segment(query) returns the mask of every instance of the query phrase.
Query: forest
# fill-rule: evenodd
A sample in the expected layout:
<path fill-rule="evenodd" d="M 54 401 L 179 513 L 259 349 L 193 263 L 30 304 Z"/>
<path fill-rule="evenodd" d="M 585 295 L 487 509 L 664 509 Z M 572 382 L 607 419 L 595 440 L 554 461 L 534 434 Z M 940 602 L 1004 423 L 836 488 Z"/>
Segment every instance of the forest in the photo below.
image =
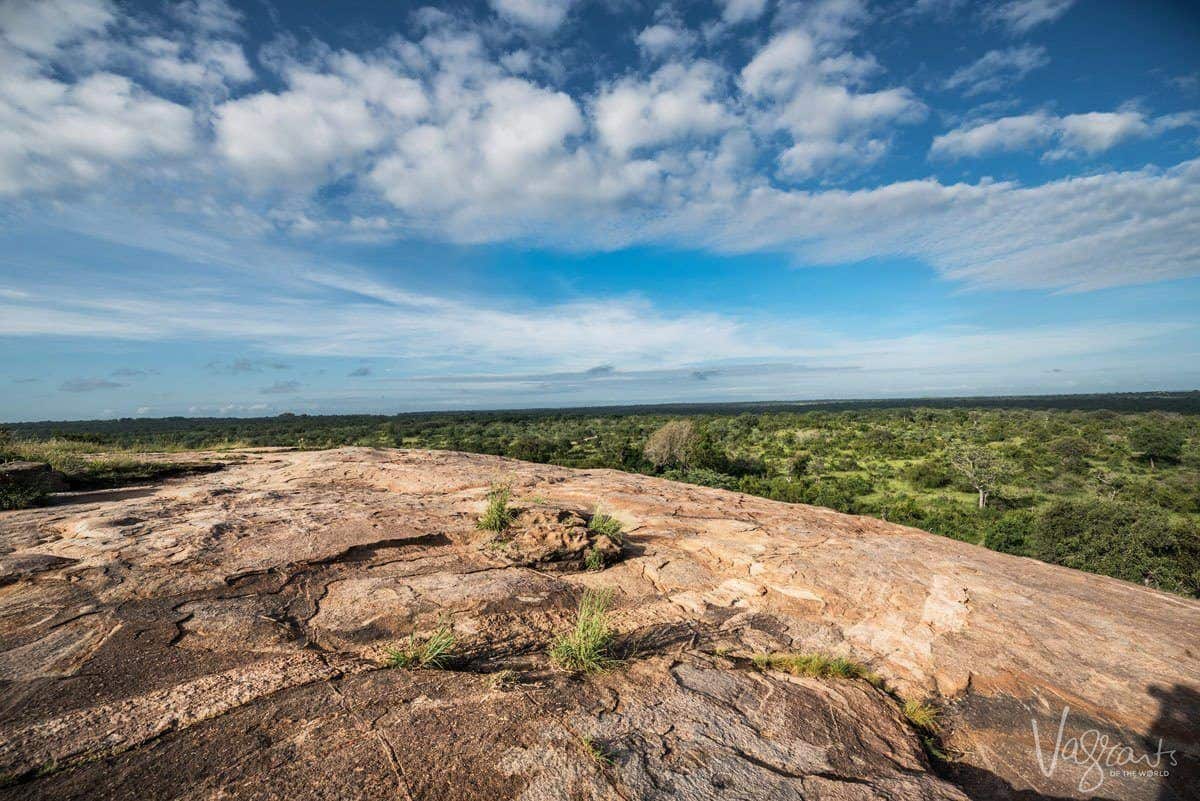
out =
<path fill-rule="evenodd" d="M 491 412 L 324 416 L 288 415 L 254 419 L 178 418 L 8 424 L 0 435 L 0 458 L 50 461 L 79 489 L 153 478 L 164 467 L 136 458 L 139 452 L 278 446 L 312 449 L 346 445 L 451 449 L 582 468 L 612 468 L 886 519 L 997 550 L 1098 573 L 1181 594 L 1200 597 L 1200 393 L 806 404 L 753 404 Z"/>

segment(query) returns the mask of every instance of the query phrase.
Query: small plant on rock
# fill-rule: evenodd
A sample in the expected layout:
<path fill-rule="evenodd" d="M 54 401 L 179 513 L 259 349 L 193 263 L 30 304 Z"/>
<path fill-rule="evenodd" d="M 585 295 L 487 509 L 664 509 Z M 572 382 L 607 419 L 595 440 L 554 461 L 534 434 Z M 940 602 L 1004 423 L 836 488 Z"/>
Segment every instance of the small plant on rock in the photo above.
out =
<path fill-rule="evenodd" d="M 621 545 L 624 541 L 623 524 L 597 507 L 588 522 L 588 530 L 596 534 L 609 537 L 614 543 Z"/>
<path fill-rule="evenodd" d="M 797 676 L 816 678 L 831 678 L 862 679 L 877 687 L 882 686 L 882 679 L 862 664 L 844 657 L 835 657 L 817 653 L 759 653 L 752 657 L 753 664 L 761 670 L 777 670 Z"/>
<path fill-rule="evenodd" d="M 602 745 L 589 736 L 585 736 L 581 738 L 581 744 L 585 753 L 594 764 L 601 768 L 611 766 L 614 762 L 613 758 Z"/>
<path fill-rule="evenodd" d="M 511 524 L 516 514 L 508 505 L 511 496 L 511 490 L 506 486 L 495 486 L 489 491 L 487 507 L 476 523 L 476 527 L 481 530 L 491 531 L 498 534 L 503 533 Z"/>
<path fill-rule="evenodd" d="M 421 641 L 415 635 L 410 635 L 407 642 L 400 647 L 387 650 L 386 664 L 390 667 L 408 669 L 423 668 L 440 669 L 445 667 L 455 643 L 455 637 L 449 624 L 442 624 L 428 639 Z"/>
<path fill-rule="evenodd" d="M 594 547 L 587 550 L 585 554 L 584 561 L 585 569 L 593 572 L 602 570 L 605 565 L 604 555 L 599 549 Z"/>
<path fill-rule="evenodd" d="M 612 590 L 588 590 L 584 591 L 577 612 L 576 622 L 572 630 L 560 636 L 553 645 L 550 652 L 551 661 L 561 669 L 584 673 L 605 671 L 618 662 L 609 655 L 609 648 L 613 639 L 614 633 L 608 621 L 608 612 L 612 598 Z"/>
<path fill-rule="evenodd" d="M 913 700 L 905 700 L 902 706 L 902 711 L 906 719 L 918 730 L 925 733 L 934 734 L 938 733 L 940 711 L 937 707 L 924 702 Z"/>

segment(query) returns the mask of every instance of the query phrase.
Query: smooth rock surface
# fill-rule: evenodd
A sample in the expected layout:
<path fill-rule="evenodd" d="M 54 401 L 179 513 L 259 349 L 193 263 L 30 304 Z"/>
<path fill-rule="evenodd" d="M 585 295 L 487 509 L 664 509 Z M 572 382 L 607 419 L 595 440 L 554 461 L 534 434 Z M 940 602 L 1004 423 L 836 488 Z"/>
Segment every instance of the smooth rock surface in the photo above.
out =
<path fill-rule="evenodd" d="M 728 799 L 1197 798 L 1200 706 L 1200 602 L 994 552 L 885 522 L 611 471 L 578 471 L 459 453 L 349 448 L 330 451 L 241 454 L 225 471 L 170 481 L 151 494 L 0 514 L 0 765 L 6 798 L 51 798 Z M 551 669 L 545 655 L 586 587 L 614 588 L 621 668 L 584 679 Z M 892 696 L 858 680 L 809 679 L 756 671 L 748 657 L 763 651 L 827 652 L 864 662 L 883 678 Z M 447 622 L 458 639 L 450 671 L 381 669 L 387 648 Z M 624 522 L 629 541 L 599 572 L 573 570 L 586 539 L 579 522 L 598 506 Z M 933 764 L 899 710 L 898 698 L 932 700 L 945 706 L 942 747 L 955 761 Z M 508 554 L 474 529 L 490 485 L 509 483 L 519 516 Z"/>

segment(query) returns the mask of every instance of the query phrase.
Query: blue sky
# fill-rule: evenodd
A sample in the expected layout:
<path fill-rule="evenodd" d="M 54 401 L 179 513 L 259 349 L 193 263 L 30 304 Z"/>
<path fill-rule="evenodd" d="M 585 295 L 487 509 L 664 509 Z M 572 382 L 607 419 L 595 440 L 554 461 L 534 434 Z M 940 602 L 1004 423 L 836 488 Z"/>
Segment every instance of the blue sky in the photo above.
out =
<path fill-rule="evenodd" d="M 1200 13 L 1190 2 L 891 0 L 749 0 L 645 5 L 622 0 L 499 0 L 426 6 L 396 2 L 0 0 L 0 420 L 520 407 L 649 402 L 1196 389 L 1200 380 Z"/>

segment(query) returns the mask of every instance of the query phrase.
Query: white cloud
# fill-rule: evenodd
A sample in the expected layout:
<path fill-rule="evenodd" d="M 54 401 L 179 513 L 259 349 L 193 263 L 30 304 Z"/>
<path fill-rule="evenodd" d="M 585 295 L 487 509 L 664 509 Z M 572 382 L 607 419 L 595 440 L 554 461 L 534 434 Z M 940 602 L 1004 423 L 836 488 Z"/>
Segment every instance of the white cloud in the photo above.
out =
<path fill-rule="evenodd" d="M 243 15 L 225 0 L 182 0 L 168 7 L 170 13 L 191 29 L 210 35 L 235 35 L 241 33 L 241 21 Z"/>
<path fill-rule="evenodd" d="M 1148 118 L 1136 109 L 1112 112 L 1095 112 L 1058 116 L 1042 112 L 1006 117 L 986 122 L 970 124 L 935 137 L 930 150 L 930 156 L 949 158 L 976 157 L 999 152 L 1010 152 L 1057 144 L 1044 155 L 1052 159 L 1098 154 L 1130 139 L 1159 134 L 1172 128 L 1197 125 L 1197 118 L 1190 114 L 1167 115 L 1159 118 Z"/>
<path fill-rule="evenodd" d="M 106 174 L 111 167 L 155 156 L 176 156 L 188 152 L 193 144 L 193 117 L 190 109 L 147 93 L 124 76 L 98 72 L 70 85 L 35 73 L 10 73 L 0 88 L 0 194 L 11 194 L 93 182 Z"/>
<path fill-rule="evenodd" d="M 113 4 L 107 0 L 8 0 L 0 5 L 0 35 L 12 45 L 28 53 L 44 56 L 51 55 L 64 43 L 101 31 L 115 20 L 115 10 Z"/>
<path fill-rule="evenodd" d="M 981 156 L 989 153 L 1021 150 L 1050 141 L 1056 133 L 1056 117 L 1043 113 L 1036 113 L 1006 117 L 986 122 L 967 125 L 938 136 L 932 141 L 930 156 L 952 158 Z"/>
<path fill-rule="evenodd" d="M 526 27 L 545 33 L 555 30 L 564 22 L 574 0 L 489 0 L 492 7 L 500 16 Z"/>
<path fill-rule="evenodd" d="M 793 248 L 803 260 L 834 264 L 886 255 L 912 256 L 931 264 L 947 277 L 972 286 L 1087 289 L 1155 281 L 1200 274 L 1200 161 L 1191 161 L 1165 171 L 1150 169 L 1070 178 L 1035 186 L 991 182 L 945 185 L 933 180 L 910 181 L 854 192 L 789 193 L 761 191 L 751 196 L 738 216 L 702 241 L 733 252 Z M 699 230 L 717 222 L 693 220 Z"/>
<path fill-rule="evenodd" d="M 712 136 L 733 125 L 733 117 L 722 102 L 726 92 L 724 70 L 708 62 L 698 61 L 687 65 L 676 63 L 665 65 L 645 80 L 625 79 L 604 90 L 594 101 L 592 111 L 601 141 L 618 154 L 625 155 L 639 148 L 662 144 L 685 138 Z"/>
<path fill-rule="evenodd" d="M 1040 25 L 1055 21 L 1068 12 L 1076 0 L 1007 0 L 995 4 L 986 10 L 985 14 L 989 19 L 1002 25 L 1014 34 L 1023 34 Z"/>
<path fill-rule="evenodd" d="M 419 82 L 397 73 L 392 64 L 367 62 L 352 54 L 339 54 L 331 57 L 323 70 L 295 66 L 286 73 L 287 89 L 281 93 L 262 92 L 225 102 L 213 112 L 217 151 L 256 185 L 322 182 L 351 169 L 356 158 L 381 144 L 395 124 L 412 122 L 424 114 L 430 105 Z"/>
<path fill-rule="evenodd" d="M 726 23 L 735 24 L 752 21 L 761 17 L 767 7 L 767 0 L 718 0 L 722 10 L 722 18 Z"/>
<path fill-rule="evenodd" d="M 1027 45 L 990 51 L 973 63 L 954 72 L 944 83 L 946 89 L 959 89 L 968 97 L 987 92 L 996 92 L 1018 81 L 1030 72 L 1049 63 L 1049 58 L 1044 47 Z"/>
<path fill-rule="evenodd" d="M 657 23 L 642 30 L 635 39 L 637 43 L 643 52 L 652 57 L 660 57 L 688 50 L 695 44 L 695 35 L 683 28 L 673 24 L 663 23 Z"/>

